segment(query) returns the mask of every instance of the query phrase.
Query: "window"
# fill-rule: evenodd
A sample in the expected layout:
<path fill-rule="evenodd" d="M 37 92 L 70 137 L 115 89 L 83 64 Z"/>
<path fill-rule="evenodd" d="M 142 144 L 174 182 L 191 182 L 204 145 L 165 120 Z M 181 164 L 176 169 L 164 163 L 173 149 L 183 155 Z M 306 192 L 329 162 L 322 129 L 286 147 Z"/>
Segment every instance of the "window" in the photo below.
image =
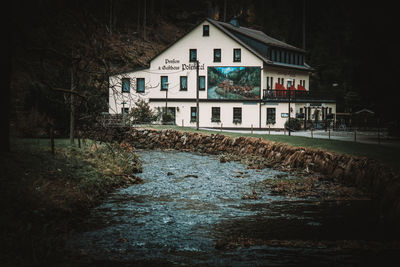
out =
<path fill-rule="evenodd" d="M 266 81 L 267 79 L 267 89 L 271 90 L 272 88 L 273 90 L 273 77 L 268 77 L 267 75 L 266 79 L 267 77 Z M 279 78 L 278 79 L 279 81 Z"/>
<path fill-rule="evenodd" d="M 241 49 L 234 49 L 233 52 L 234 50 L 233 57 L 233 61 L 236 62 L 241 62 Z"/>
<path fill-rule="evenodd" d="M 136 91 L 139 93 L 144 93 L 145 91 L 145 79 L 143 78 L 138 78 L 136 79 L 137 87 Z"/>
<path fill-rule="evenodd" d="M 221 62 L 221 49 L 214 49 L 214 62 Z"/>
<path fill-rule="evenodd" d="M 275 124 L 276 122 L 276 108 L 267 108 L 267 122 L 265 123 L 270 124 Z"/>
<path fill-rule="evenodd" d="M 161 90 L 168 90 L 168 76 L 161 76 Z"/>
<path fill-rule="evenodd" d="M 195 107 L 191 107 L 190 120 L 190 122 L 196 122 L 197 114 L 196 110 L 198 109 Z"/>
<path fill-rule="evenodd" d="M 209 36 L 209 25 L 203 25 L 203 36 Z"/>
<path fill-rule="evenodd" d="M 121 108 L 121 114 L 128 114 L 129 112 L 129 108 Z"/>
<path fill-rule="evenodd" d="M 129 93 L 130 91 L 130 79 L 128 78 L 122 78 L 122 93 Z"/>
<path fill-rule="evenodd" d="M 211 114 L 212 112 L 211 122 L 220 122 L 220 107 L 212 107 L 212 111 Z"/>
<path fill-rule="evenodd" d="M 197 49 L 190 49 L 189 52 L 189 61 L 192 62 L 196 62 L 197 58 Z"/>
<path fill-rule="evenodd" d="M 199 76 L 199 91 L 204 91 L 205 89 L 205 76 Z"/>
<path fill-rule="evenodd" d="M 233 123 L 238 124 L 236 123 L 241 123 L 242 121 L 242 108 L 234 107 L 233 110 Z"/>
<path fill-rule="evenodd" d="M 185 91 L 187 91 L 187 76 L 180 76 L 180 90 Z"/>

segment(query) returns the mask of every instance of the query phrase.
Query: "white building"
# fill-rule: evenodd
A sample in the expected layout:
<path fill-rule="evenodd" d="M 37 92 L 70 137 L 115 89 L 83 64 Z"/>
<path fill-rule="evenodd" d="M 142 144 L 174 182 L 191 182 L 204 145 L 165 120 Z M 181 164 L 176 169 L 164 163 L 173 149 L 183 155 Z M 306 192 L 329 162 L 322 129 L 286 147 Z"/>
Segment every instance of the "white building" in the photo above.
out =
<path fill-rule="evenodd" d="M 234 128 L 283 128 L 288 116 L 290 103 L 290 116 L 302 119 L 306 124 L 325 122 L 336 114 L 336 104 L 334 99 L 311 94 L 309 90 L 309 76 L 313 69 L 304 62 L 305 51 L 270 37 L 260 31 L 239 26 L 234 20 L 229 23 L 206 19 L 185 35 L 154 57 L 146 68 L 110 77 L 109 113 L 114 114 L 129 111 L 138 99 L 145 99 L 154 110 L 167 108 L 173 112 L 175 124 L 196 127 L 196 90 L 199 85 L 199 127 Z M 199 61 L 199 81 L 197 84 L 197 64 L 195 60 Z"/>

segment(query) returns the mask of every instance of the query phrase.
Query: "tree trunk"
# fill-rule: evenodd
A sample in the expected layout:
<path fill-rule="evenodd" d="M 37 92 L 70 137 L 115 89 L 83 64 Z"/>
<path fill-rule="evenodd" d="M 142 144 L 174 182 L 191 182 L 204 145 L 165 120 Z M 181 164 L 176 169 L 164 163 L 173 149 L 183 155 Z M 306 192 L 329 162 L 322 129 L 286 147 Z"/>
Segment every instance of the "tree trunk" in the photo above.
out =
<path fill-rule="evenodd" d="M 10 152 L 10 106 L 11 92 L 10 88 L 11 84 L 12 62 L 12 56 L 14 53 L 14 48 L 12 45 L 12 28 L 10 24 L 13 23 L 10 15 L 7 13 L 5 16 L 6 26 L 3 27 L 6 31 L 4 34 L 5 38 L 6 46 L 2 51 L 2 54 L 5 62 L 5 71 L 3 71 L 3 82 L 4 88 L 2 91 L 1 115 L 0 118 L 1 132 L 2 136 L 0 139 L 0 152 Z M 14 11 L 14 9 L 11 10 Z"/>
<path fill-rule="evenodd" d="M 227 0 L 225 0 L 224 3 L 224 16 L 223 21 L 226 22 L 226 17 L 227 13 L 226 15 L 227 9 Z"/>
<path fill-rule="evenodd" d="M 137 5 L 138 3 L 137 9 L 138 13 L 137 14 L 137 33 L 140 34 L 140 9 L 141 11 L 140 6 L 140 4 L 141 0 L 138 0 Z"/>
<path fill-rule="evenodd" d="M 109 31 L 110 35 L 112 35 L 113 21 L 113 0 L 110 0 L 109 5 Z"/>
<path fill-rule="evenodd" d="M 74 95 L 75 94 L 71 93 L 70 98 L 70 137 L 70 144 L 74 144 L 74 137 L 75 119 L 75 112 L 74 99 Z M 73 67 L 71 67 L 71 90 L 73 93 L 74 89 L 74 82 L 73 71 Z"/>
<path fill-rule="evenodd" d="M 306 50 L 306 39 L 305 41 L 306 35 L 306 27 L 305 29 L 306 25 L 305 23 L 306 17 L 305 19 L 306 11 L 306 0 L 303 0 L 303 6 L 302 23 L 302 49 Z"/>
<path fill-rule="evenodd" d="M 143 21 L 143 39 L 146 41 L 147 40 L 146 35 L 146 11 L 147 13 L 146 8 L 146 0 L 144 0 L 144 6 Z"/>

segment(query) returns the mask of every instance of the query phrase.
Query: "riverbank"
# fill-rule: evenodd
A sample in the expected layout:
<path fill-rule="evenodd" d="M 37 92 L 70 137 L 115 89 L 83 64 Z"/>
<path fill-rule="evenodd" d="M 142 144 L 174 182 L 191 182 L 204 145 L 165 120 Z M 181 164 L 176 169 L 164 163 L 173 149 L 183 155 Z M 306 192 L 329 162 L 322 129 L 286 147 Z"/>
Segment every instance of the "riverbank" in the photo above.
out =
<path fill-rule="evenodd" d="M 260 134 L 255 130 L 253 134 L 249 131 L 245 132 L 235 131 L 219 131 L 207 129 L 201 129 L 198 131 L 192 127 L 183 127 L 171 125 L 149 125 L 142 128 L 146 128 L 160 130 L 167 130 L 169 129 L 184 132 L 200 133 L 209 135 L 214 134 L 220 134 L 234 138 L 242 137 L 247 137 L 260 138 L 267 141 L 282 143 L 297 147 L 305 147 L 315 149 L 319 149 L 343 154 L 347 154 L 359 157 L 365 157 L 379 161 L 384 165 L 397 170 L 400 171 L 400 146 L 396 145 L 392 146 L 388 145 L 369 144 L 351 141 L 345 141 L 332 139 L 310 138 L 310 133 L 308 131 L 307 136 L 299 136 L 298 133 L 293 133 L 292 136 L 284 135 L 282 131 L 281 134 L 276 134 L 264 132 Z M 329 133 L 322 132 L 326 135 Z"/>
<path fill-rule="evenodd" d="M 141 162 L 134 152 L 132 147 L 125 144 L 119 145 L 106 145 L 88 141 L 80 149 L 77 145 L 70 146 L 67 140 L 56 140 L 56 152 L 52 156 L 48 139 L 14 139 L 12 143 L 12 152 L 1 155 L 0 167 L 1 173 L 1 206 L 2 214 L 0 222 L 1 228 L 1 254 L 0 261 L 2 266 L 39 266 L 50 262 L 54 263 L 61 259 L 63 242 L 59 235 L 77 226 L 93 207 L 101 203 L 106 195 L 118 188 L 125 187 L 135 183 L 142 183 L 141 179 L 132 173 L 141 172 Z"/>

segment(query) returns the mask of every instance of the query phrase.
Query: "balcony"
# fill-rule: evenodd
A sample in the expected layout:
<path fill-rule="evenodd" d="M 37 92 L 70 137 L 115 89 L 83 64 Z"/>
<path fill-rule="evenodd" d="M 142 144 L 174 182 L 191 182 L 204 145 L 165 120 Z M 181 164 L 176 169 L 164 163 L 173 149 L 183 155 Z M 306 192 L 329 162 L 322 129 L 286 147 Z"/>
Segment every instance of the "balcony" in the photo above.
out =
<path fill-rule="evenodd" d="M 263 89 L 263 100 L 270 101 L 286 101 L 290 98 L 291 101 L 296 102 L 312 101 L 331 102 L 335 102 L 335 95 L 330 92 L 316 92 L 300 90 L 286 90 L 278 89 L 280 90 L 270 89 Z"/>

